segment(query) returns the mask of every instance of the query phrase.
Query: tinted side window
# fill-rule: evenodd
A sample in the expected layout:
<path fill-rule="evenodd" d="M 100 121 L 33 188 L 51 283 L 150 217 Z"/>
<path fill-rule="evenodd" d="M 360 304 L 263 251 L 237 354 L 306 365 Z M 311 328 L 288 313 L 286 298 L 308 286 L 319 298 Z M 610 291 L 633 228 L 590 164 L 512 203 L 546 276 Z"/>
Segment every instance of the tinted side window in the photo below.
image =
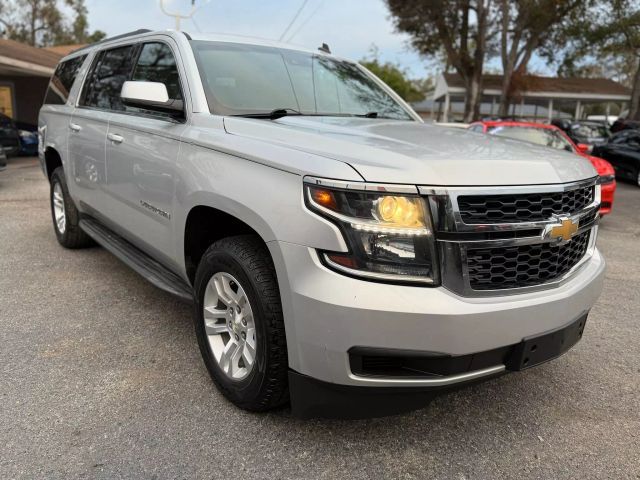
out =
<path fill-rule="evenodd" d="M 182 100 L 182 97 L 178 71 L 173 53 L 167 45 L 162 43 L 147 43 L 142 48 L 134 72 L 132 80 L 137 81 L 142 81 L 157 82 L 165 84 L 170 99 L 175 100 Z"/>
<path fill-rule="evenodd" d="M 122 111 L 125 109 L 122 103 L 120 95 L 122 87 L 125 81 L 129 79 L 131 73 L 133 60 L 134 50 L 134 46 L 126 46 L 100 52 L 97 56 L 91 73 L 86 85 L 81 105 L 110 110 Z"/>
<path fill-rule="evenodd" d="M 86 55 L 78 57 L 60 63 L 57 67 L 50 81 L 46 94 L 44 102 L 46 104 L 62 105 L 66 103 L 68 99 L 70 91 L 76 78 L 77 74 L 85 59 Z"/>

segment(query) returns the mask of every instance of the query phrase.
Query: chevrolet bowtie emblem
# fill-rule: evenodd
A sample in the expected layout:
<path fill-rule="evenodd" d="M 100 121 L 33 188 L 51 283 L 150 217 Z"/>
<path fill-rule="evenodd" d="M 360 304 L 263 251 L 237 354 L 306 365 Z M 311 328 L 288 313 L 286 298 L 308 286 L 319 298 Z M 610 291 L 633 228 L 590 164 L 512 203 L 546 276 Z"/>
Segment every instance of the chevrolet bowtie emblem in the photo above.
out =
<path fill-rule="evenodd" d="M 579 220 L 573 220 L 564 216 L 563 218 L 558 218 L 559 224 L 548 225 L 545 233 L 545 237 L 555 240 L 559 240 L 563 242 L 568 242 L 578 232 L 579 226 Z"/>

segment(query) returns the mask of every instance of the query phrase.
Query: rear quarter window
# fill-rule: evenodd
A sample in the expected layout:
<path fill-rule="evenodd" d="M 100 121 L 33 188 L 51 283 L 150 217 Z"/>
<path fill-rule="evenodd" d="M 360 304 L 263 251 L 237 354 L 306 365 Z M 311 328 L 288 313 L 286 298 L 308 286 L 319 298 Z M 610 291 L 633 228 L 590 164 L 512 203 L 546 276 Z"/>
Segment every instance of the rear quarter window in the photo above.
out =
<path fill-rule="evenodd" d="M 87 55 L 83 55 L 60 63 L 57 67 L 50 81 L 45 97 L 44 104 L 62 105 L 66 104 L 72 87 L 79 71 Z"/>

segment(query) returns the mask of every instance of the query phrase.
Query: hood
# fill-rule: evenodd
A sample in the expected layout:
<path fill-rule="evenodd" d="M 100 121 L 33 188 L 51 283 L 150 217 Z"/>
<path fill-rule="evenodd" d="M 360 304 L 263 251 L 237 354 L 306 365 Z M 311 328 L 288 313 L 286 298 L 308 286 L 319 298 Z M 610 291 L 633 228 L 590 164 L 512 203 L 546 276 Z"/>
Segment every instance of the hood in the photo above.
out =
<path fill-rule="evenodd" d="M 234 117 L 225 117 L 224 122 L 226 131 L 231 134 L 278 144 L 290 148 L 345 162 L 352 166 L 367 182 L 459 186 L 548 184 L 569 182 L 594 177 L 596 173 L 590 163 L 580 156 L 515 140 L 480 134 L 465 130 L 428 125 L 417 122 L 335 117 L 300 117 L 290 116 L 275 121 Z"/>

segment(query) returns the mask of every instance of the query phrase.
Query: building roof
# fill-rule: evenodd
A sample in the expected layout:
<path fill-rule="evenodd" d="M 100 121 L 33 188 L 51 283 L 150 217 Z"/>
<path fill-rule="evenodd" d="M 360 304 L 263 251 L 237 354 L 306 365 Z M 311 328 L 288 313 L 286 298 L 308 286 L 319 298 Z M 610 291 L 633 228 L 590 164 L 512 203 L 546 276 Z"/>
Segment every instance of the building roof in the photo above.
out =
<path fill-rule="evenodd" d="M 71 44 L 67 45 L 61 45 L 49 47 L 44 47 L 45 50 L 56 54 L 62 57 L 67 55 L 79 49 L 83 48 L 87 46 L 87 44 Z"/>
<path fill-rule="evenodd" d="M 28 74 L 40 76 L 50 76 L 53 72 L 58 62 L 62 55 L 49 51 L 11 40 L 4 39 L 0 39 L 0 74 L 13 75 L 23 75 Z"/>
<path fill-rule="evenodd" d="M 529 75 L 522 78 L 522 85 L 521 89 L 524 96 L 575 99 L 612 100 L 629 100 L 631 93 L 630 89 L 610 79 L 604 78 L 567 78 Z M 452 73 L 445 73 L 439 77 L 436 87 L 435 98 L 440 98 L 446 93 L 464 93 L 464 82 L 458 74 Z M 503 75 L 483 75 L 483 94 L 488 95 L 499 95 L 501 91 Z"/>

